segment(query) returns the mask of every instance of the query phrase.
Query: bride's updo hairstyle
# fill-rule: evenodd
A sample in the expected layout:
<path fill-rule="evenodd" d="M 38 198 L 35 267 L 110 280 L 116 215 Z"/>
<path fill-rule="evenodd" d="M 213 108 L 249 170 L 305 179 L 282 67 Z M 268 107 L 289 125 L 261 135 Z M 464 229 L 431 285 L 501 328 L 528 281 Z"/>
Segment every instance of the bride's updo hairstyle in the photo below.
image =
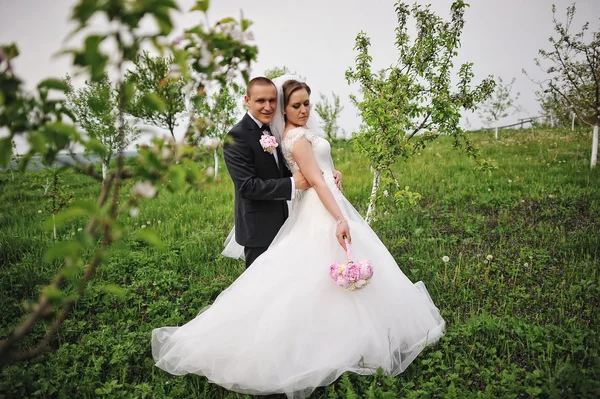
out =
<path fill-rule="evenodd" d="M 310 97 L 311 91 L 310 87 L 306 83 L 293 80 L 288 80 L 283 83 L 282 87 L 283 91 L 283 97 L 284 111 L 288 104 L 290 96 L 297 90 L 305 89 Z"/>

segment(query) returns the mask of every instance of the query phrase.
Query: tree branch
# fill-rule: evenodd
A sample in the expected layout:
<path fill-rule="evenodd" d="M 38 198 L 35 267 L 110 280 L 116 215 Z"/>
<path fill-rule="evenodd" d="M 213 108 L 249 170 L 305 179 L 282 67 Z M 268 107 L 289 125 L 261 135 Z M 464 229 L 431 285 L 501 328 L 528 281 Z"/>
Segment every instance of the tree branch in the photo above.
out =
<path fill-rule="evenodd" d="M 576 115 L 579 120 L 583 123 L 589 126 L 594 126 L 585 120 L 584 116 L 582 116 L 580 111 L 565 94 L 563 94 L 550 80 L 549 85 L 549 87 L 557 94 L 565 100 L 571 109 Z"/>
<path fill-rule="evenodd" d="M 38 345 L 34 348 L 23 352 L 11 353 L 10 357 L 12 361 L 20 361 L 29 359 L 39 355 L 50 350 L 50 343 L 57 333 L 59 328 L 66 319 L 73 309 L 76 299 L 72 299 L 65 302 L 58 316 L 54 321 Z M 88 283 L 101 260 L 101 256 L 97 255 L 85 271 L 84 275 L 80 280 L 77 299 L 82 296 Z M 103 252 L 106 246 L 103 241 L 103 246 L 98 250 Z"/>
<path fill-rule="evenodd" d="M 598 73 L 596 66 L 592 60 L 591 61 L 587 51 L 584 51 L 587 60 L 589 65 L 592 72 L 592 76 L 595 84 L 595 99 L 596 121 L 597 125 L 600 121 L 600 83 L 598 79 Z"/>
<path fill-rule="evenodd" d="M 427 114 L 422 122 L 419 127 L 414 130 L 406 139 L 407 142 L 417 133 L 422 129 L 427 126 L 426 123 L 428 120 L 432 112 L 432 110 L 429 110 L 428 114 Z"/>
<path fill-rule="evenodd" d="M 40 318 L 44 315 L 51 305 L 51 301 L 45 294 L 41 294 L 38 305 L 35 309 L 8 337 L 0 342 L 0 359 L 6 359 L 12 347 L 24 339 L 25 335 L 28 334 Z M 58 274 L 51 283 L 51 286 L 58 289 L 64 281 L 64 275 Z"/>

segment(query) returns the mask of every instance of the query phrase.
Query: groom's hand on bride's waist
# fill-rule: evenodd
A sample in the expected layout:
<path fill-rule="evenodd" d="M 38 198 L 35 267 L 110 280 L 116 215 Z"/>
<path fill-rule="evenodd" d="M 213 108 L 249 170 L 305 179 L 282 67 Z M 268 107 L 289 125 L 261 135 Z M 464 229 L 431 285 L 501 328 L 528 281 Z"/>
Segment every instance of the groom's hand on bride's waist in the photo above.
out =
<path fill-rule="evenodd" d="M 300 170 L 297 170 L 293 175 L 294 182 L 295 186 L 295 189 L 300 190 L 305 190 L 311 187 L 311 184 L 307 181 L 305 177 Z M 323 174 L 322 170 L 321 173 Z"/>
<path fill-rule="evenodd" d="M 333 175 L 335 184 L 340 191 L 344 191 L 342 189 L 342 174 L 340 171 L 333 169 Z"/>
<path fill-rule="evenodd" d="M 304 190 L 309 188 L 310 187 L 310 183 L 306 180 L 305 176 L 298 169 L 293 175 L 294 182 L 296 190 Z"/>

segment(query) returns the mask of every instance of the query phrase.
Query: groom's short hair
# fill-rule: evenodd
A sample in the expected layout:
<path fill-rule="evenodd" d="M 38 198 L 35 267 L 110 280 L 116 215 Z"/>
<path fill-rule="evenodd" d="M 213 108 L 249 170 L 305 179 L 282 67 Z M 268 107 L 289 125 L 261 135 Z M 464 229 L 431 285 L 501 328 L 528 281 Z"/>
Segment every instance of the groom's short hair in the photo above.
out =
<path fill-rule="evenodd" d="M 250 93 L 252 88 L 256 85 L 270 85 L 274 87 L 276 87 L 274 83 L 269 79 L 261 76 L 262 77 L 256 77 L 251 80 L 248 84 L 246 92 L 246 96 L 250 97 Z"/>

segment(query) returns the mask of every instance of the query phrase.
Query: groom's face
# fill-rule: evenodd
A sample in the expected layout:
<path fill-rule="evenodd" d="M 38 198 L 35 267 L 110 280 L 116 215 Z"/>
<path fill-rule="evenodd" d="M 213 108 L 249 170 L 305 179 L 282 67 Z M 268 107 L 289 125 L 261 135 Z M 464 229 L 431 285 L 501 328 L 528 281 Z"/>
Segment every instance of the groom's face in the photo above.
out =
<path fill-rule="evenodd" d="M 277 103 L 277 92 L 275 86 L 271 84 L 256 84 L 250 88 L 249 95 L 245 95 L 245 102 L 251 115 L 256 119 L 265 124 L 271 123 L 275 114 Z"/>

